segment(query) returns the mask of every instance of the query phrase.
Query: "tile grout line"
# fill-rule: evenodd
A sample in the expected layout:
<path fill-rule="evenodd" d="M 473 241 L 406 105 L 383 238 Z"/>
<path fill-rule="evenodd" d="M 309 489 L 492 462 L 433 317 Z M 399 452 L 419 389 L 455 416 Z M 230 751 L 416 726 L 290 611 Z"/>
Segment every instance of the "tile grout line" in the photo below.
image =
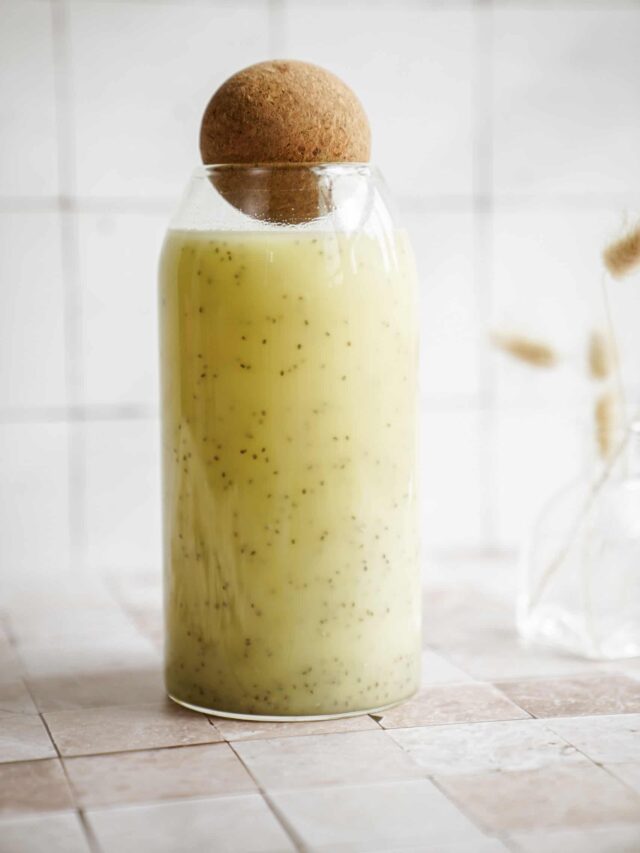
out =
<path fill-rule="evenodd" d="M 234 747 L 233 742 L 224 741 L 229 747 L 237 758 L 255 784 L 260 795 L 273 815 L 292 843 L 298 853 L 306 853 L 307 849 L 301 838 L 275 804 L 268 793 L 263 787 L 255 776 L 238 751 Z"/>
<path fill-rule="evenodd" d="M 497 487 L 493 460 L 496 422 L 495 411 L 495 382 L 488 349 L 484 338 L 491 319 L 493 296 L 491 259 L 493 234 L 493 176 L 492 169 L 493 147 L 492 94 L 493 36 L 493 0 L 474 0 L 474 80 L 472 94 L 473 128 L 473 206 L 475 273 L 479 323 L 477 344 L 478 348 L 479 381 L 481 405 L 480 410 L 479 436 L 482 449 L 479 464 L 481 488 L 480 521 L 484 547 L 493 548 L 497 539 L 496 498 Z"/>
<path fill-rule="evenodd" d="M 67 406 L 77 404 L 83 397 L 83 375 L 81 309 L 81 288 L 79 283 L 77 225 L 68 200 L 75 192 L 75 149 L 73 137 L 69 31 L 67 11 L 63 4 L 50 0 L 55 105 L 58 182 L 61 191 L 57 198 L 64 296 L 65 372 Z M 68 536 L 72 574 L 78 572 L 83 563 L 85 550 L 84 437 L 80 428 L 70 423 L 67 438 L 68 454 L 67 467 L 68 489 Z"/>
<path fill-rule="evenodd" d="M 444 787 L 440 785 L 436 777 L 429 775 L 428 778 L 437 790 L 474 826 L 481 831 L 484 836 L 488 838 L 494 838 L 490 828 L 484 824 L 469 811 L 450 794 L 447 791 Z"/>
<path fill-rule="evenodd" d="M 101 848 L 87 819 L 84 810 L 76 801 L 75 790 L 69 777 L 65 763 L 56 742 L 53 737 L 50 729 L 43 712 L 39 711 L 39 716 L 56 753 L 62 769 L 72 799 L 74 810 L 81 824 L 84 835 L 91 853 L 101 853 Z M 30 694 L 28 685 L 25 685 Z"/>
<path fill-rule="evenodd" d="M 454 799 L 440 786 L 432 775 L 426 773 L 422 778 L 426 779 L 445 797 L 447 801 L 451 803 L 470 823 L 481 831 L 485 837 L 492 837 L 486 827 L 474 818 Z M 402 743 L 394 741 L 404 754 L 406 754 L 416 766 L 421 767 L 411 755 L 410 751 L 404 747 Z"/>
<path fill-rule="evenodd" d="M 591 765 L 604 771 L 613 779 L 636 796 L 640 801 L 640 792 L 623 778 L 616 775 L 609 767 L 618 762 L 599 762 L 589 756 L 587 752 L 569 741 L 565 735 L 556 731 L 553 727 L 553 722 L 549 723 L 548 720 L 559 719 L 559 718 L 542 718 L 545 724 L 554 735 L 564 742 L 589 761 Z M 622 714 L 587 715 L 575 717 L 568 716 L 560 718 L 566 720 L 571 719 L 575 720 L 592 719 L 596 719 L 602 716 L 614 716 L 618 718 L 626 716 Z"/>

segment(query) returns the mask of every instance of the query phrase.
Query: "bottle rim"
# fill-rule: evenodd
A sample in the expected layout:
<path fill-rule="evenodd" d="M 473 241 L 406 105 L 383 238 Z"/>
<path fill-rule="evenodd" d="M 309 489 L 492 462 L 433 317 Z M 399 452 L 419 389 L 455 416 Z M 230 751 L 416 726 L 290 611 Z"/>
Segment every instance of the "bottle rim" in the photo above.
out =
<path fill-rule="evenodd" d="M 289 171 L 303 171 L 318 175 L 334 175 L 338 176 L 355 174 L 365 176 L 371 176 L 379 174 L 376 166 L 368 162 L 346 161 L 336 162 L 288 162 L 266 163 L 257 162 L 253 163 L 229 163 L 207 164 L 197 166 L 194 171 L 194 177 L 204 178 L 219 174 L 235 172 L 256 175 L 268 174 L 276 172 L 281 173 Z"/>

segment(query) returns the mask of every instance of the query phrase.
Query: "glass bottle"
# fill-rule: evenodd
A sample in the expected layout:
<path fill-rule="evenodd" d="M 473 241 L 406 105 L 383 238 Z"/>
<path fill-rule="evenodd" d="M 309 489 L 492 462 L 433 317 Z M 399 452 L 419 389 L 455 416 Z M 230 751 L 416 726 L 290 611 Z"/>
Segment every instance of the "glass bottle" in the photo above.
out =
<path fill-rule="evenodd" d="M 413 258 L 406 234 L 398 228 L 387 204 L 385 188 L 376 169 L 364 164 L 282 165 L 262 166 L 210 166 L 197 168 L 165 240 L 160 265 L 160 328 L 163 448 L 163 490 L 167 691 L 173 700 L 192 709 L 230 717 L 271 719 L 322 718 L 379 710 L 408 698 L 418 687 L 420 664 L 420 589 L 416 505 L 417 375 L 417 290 Z"/>
<path fill-rule="evenodd" d="M 554 495 L 542 511 L 524 553 L 524 582 L 519 602 L 518 619 L 520 633 L 528 640 L 560 648 L 588 658 L 605 660 L 640 656 L 640 421 L 636 421 L 617 443 L 611 458 L 597 472 L 595 477 L 581 476 Z"/>

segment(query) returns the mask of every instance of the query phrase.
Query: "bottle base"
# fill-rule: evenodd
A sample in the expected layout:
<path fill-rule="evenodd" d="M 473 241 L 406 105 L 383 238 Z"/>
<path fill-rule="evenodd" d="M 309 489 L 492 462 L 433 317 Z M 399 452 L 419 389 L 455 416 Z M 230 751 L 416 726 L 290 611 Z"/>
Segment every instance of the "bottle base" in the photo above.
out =
<path fill-rule="evenodd" d="M 173 702 L 187 709 L 210 716 L 237 720 L 274 723 L 281 722 L 301 722 L 324 721 L 367 715 L 373 715 L 382 713 L 411 699 L 418 692 L 415 690 L 407 696 L 381 706 L 341 712 L 325 714 L 293 715 L 278 715 L 244 714 L 224 711 L 219 709 L 207 708 L 184 701 L 169 693 L 167 695 Z"/>

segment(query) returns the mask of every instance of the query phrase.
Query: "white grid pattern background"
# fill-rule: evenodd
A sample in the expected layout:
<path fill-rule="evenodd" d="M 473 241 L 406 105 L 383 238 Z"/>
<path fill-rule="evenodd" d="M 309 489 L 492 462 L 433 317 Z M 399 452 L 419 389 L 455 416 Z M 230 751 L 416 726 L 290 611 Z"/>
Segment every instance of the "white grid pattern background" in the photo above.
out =
<path fill-rule="evenodd" d="M 234 70 L 264 58 L 290 56 L 318 62 L 342 76 L 360 94 L 371 119 L 375 152 L 415 241 L 422 284 L 422 533 L 427 554 L 513 550 L 543 497 L 575 471 L 579 455 L 574 416 L 544 389 L 507 369 L 485 343 L 490 324 L 530 303 L 542 287 L 596 281 L 600 247 L 621 223 L 623 210 L 640 210 L 640 2 L 582 1 L 510 2 L 247 0 L 0 0 L 0 511 L 0 578 L 40 577 L 77 572 L 157 568 L 160 562 L 155 285 L 157 255 L 170 212 L 197 158 L 197 130 L 202 109 L 213 90 Z"/>

